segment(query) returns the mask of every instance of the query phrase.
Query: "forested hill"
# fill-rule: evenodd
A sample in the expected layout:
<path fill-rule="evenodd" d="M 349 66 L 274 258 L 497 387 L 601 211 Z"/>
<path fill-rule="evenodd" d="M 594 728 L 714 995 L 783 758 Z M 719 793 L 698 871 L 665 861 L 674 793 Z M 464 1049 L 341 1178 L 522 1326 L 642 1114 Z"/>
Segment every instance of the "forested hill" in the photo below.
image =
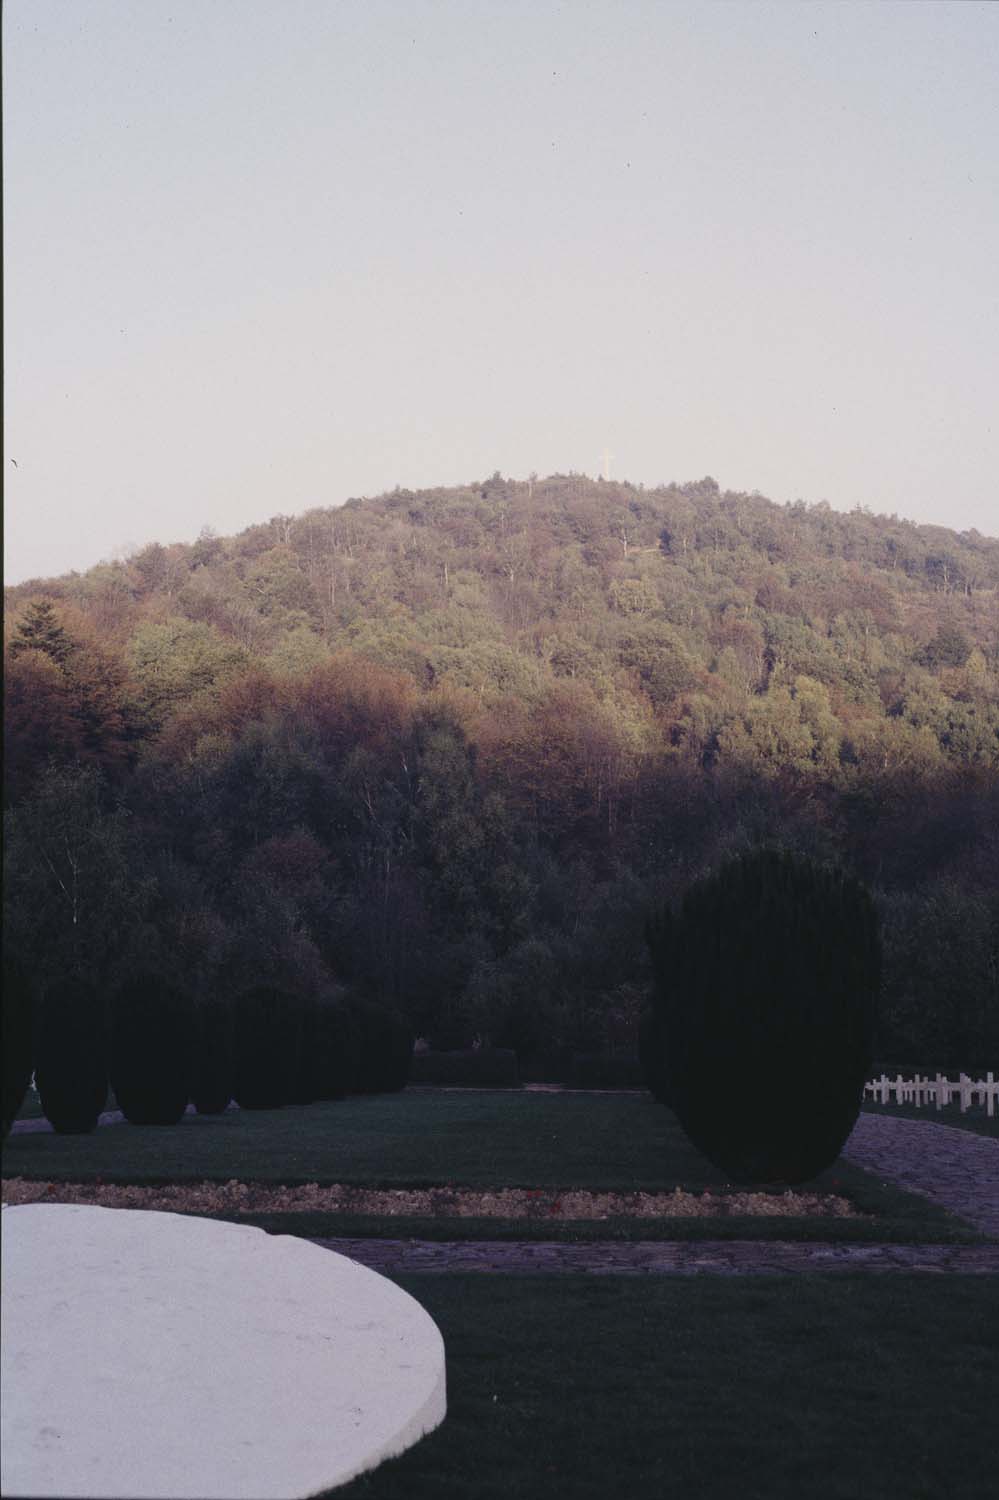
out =
<path fill-rule="evenodd" d="M 549 1033 L 575 1045 L 608 1040 L 609 1015 L 628 1016 L 646 979 L 639 918 L 650 898 L 675 892 L 727 850 L 766 838 L 849 863 L 877 887 L 895 944 L 893 1005 L 911 1018 L 885 1042 L 943 1047 L 911 1026 L 927 982 L 911 936 L 938 923 L 940 954 L 953 939 L 953 1006 L 994 1006 L 999 966 L 999 922 L 994 895 L 999 817 L 999 539 L 720 490 L 712 479 L 652 489 L 572 475 L 513 482 L 497 476 L 469 487 L 391 494 L 259 524 L 230 539 L 204 533 L 193 545 L 150 545 L 126 561 L 7 590 L 7 806 L 23 831 L 62 776 L 97 776 L 102 817 L 125 816 L 162 916 L 135 918 L 207 976 L 249 952 L 256 962 L 354 985 L 407 1006 L 420 1025 L 510 1031 L 518 994 L 550 995 Z M 265 956 L 248 892 L 282 912 Z M 965 1045 L 982 1045 L 983 1009 Z"/>
<path fill-rule="evenodd" d="M 205 533 L 194 545 L 148 546 L 129 560 L 8 590 L 8 621 L 36 596 L 59 602 L 73 626 L 118 658 L 146 732 L 192 697 L 253 666 L 282 675 L 305 672 L 345 649 L 406 674 L 420 690 L 451 685 L 490 705 L 503 697 L 535 705 L 568 681 L 590 690 L 595 701 L 618 709 L 642 732 L 711 759 L 724 758 L 726 745 L 785 766 L 829 754 L 829 744 L 805 745 L 819 705 L 838 721 L 836 754 L 878 726 L 894 725 L 898 755 L 913 741 L 905 727 L 931 729 L 942 753 L 988 764 L 995 759 L 996 668 L 999 663 L 999 540 L 819 505 L 775 505 L 760 496 L 721 492 L 713 480 L 649 490 L 572 475 L 518 483 L 496 477 L 468 488 L 394 493 L 252 527 L 231 539 Z M 798 731 L 785 745 L 770 732 L 781 725 Z"/>

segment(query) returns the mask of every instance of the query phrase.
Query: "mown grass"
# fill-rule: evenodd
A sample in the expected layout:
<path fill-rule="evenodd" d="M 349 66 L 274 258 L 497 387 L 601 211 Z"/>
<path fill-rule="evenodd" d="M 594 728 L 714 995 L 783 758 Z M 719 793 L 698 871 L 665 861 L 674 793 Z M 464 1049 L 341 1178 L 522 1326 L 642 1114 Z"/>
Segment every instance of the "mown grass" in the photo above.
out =
<path fill-rule="evenodd" d="M 344 1182 L 371 1186 L 420 1187 L 439 1184 L 483 1188 L 507 1186 L 625 1190 L 726 1190 L 726 1178 L 692 1147 L 673 1116 L 644 1094 L 601 1095 L 422 1091 L 271 1111 L 236 1111 L 215 1117 L 187 1116 L 174 1128 L 113 1124 L 81 1137 L 39 1132 L 10 1136 L 4 1146 L 3 1175 L 50 1181 L 161 1184 L 234 1179 L 285 1184 Z M 802 1238 L 832 1240 L 959 1241 L 979 1238 L 964 1223 L 920 1198 L 884 1184 L 842 1159 L 807 1187 L 844 1194 L 869 1218 L 644 1220 L 566 1224 L 555 1221 L 370 1218 L 332 1214 L 259 1215 L 251 1221 L 288 1233 L 452 1238 Z"/>
<path fill-rule="evenodd" d="M 447 1348 L 449 1413 L 443 1426 L 403 1456 L 331 1494 L 349 1500 L 543 1500 L 628 1495 L 630 1500 L 889 1500 L 934 1500 L 943 1491 L 976 1500 L 995 1494 L 992 1427 L 999 1398 L 999 1277 L 904 1275 L 771 1277 L 395 1276 L 436 1318 Z M 7 1140 L 4 1174 L 56 1181 L 340 1181 L 384 1186 L 462 1185 L 724 1190 L 724 1178 L 692 1149 L 672 1116 L 642 1095 L 412 1094 L 270 1112 L 189 1118 L 168 1130 L 114 1125 L 82 1138 L 28 1133 Z M 273 1231 L 311 1236 L 592 1240 L 726 1238 L 952 1241 L 982 1238 L 942 1211 L 841 1161 L 808 1187 L 840 1191 L 868 1216 L 860 1220 L 794 1219 L 613 1220 L 589 1222 L 271 1214 L 240 1218 Z"/>
<path fill-rule="evenodd" d="M 681 1185 L 695 1190 L 724 1187 L 725 1178 L 692 1147 L 672 1115 L 644 1094 L 597 1095 L 496 1092 L 405 1091 L 396 1095 L 358 1096 L 336 1103 L 262 1111 L 233 1111 L 213 1118 L 187 1114 L 176 1127 L 142 1127 L 121 1123 L 104 1126 L 88 1136 L 63 1136 L 43 1132 L 10 1136 L 4 1147 L 5 1174 L 71 1180 L 176 1181 L 239 1179 L 281 1183 L 340 1182 L 402 1187 L 448 1183 L 467 1186 L 584 1187 L 615 1190 L 665 1190 Z"/>
<path fill-rule="evenodd" d="M 455 1277 L 395 1277 L 431 1313 L 443 1333 L 447 1354 L 449 1413 L 443 1425 L 405 1454 L 333 1493 L 344 1500 L 549 1500 L 554 1496 L 656 1500 L 890 1500 L 957 1495 L 963 1500 L 991 1500 L 995 1493 L 994 1421 L 999 1397 L 999 1277 L 893 1275 L 881 1277 L 695 1278 Z"/>

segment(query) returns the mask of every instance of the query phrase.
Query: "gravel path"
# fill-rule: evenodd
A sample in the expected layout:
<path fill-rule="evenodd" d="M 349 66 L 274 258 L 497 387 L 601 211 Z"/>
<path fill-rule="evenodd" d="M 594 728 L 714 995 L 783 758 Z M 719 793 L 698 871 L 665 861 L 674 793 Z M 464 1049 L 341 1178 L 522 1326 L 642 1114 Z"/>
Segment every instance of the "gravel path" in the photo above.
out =
<path fill-rule="evenodd" d="M 842 1154 L 857 1165 L 910 1191 L 924 1196 L 968 1221 L 982 1232 L 999 1240 L 999 1142 L 956 1127 L 898 1117 L 861 1114 Z"/>

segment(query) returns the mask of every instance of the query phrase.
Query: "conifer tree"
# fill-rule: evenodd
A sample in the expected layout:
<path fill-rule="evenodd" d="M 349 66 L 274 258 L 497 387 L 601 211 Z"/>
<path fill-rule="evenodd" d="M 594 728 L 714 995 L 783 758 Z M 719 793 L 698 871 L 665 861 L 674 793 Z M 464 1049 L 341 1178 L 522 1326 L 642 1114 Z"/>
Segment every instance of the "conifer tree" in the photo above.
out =
<path fill-rule="evenodd" d="M 190 1043 L 190 1000 L 154 973 L 143 973 L 131 977 L 115 993 L 111 1008 L 110 1082 L 121 1110 L 130 1123 L 146 1125 L 174 1125 L 183 1117 L 189 1097 Z"/>
<path fill-rule="evenodd" d="M 59 620 L 52 602 L 46 598 L 30 602 L 15 632 L 10 645 L 11 654 L 15 656 L 25 651 L 36 650 L 46 654 L 60 665 L 65 664 L 73 649 L 73 644 Z"/>
<path fill-rule="evenodd" d="M 762 850 L 735 860 L 689 890 L 675 919 L 667 912 L 648 925 L 656 987 L 656 1014 L 667 1097 L 693 1143 L 736 1182 L 797 1182 L 813 1177 L 837 1158 L 857 1119 L 871 1062 L 880 967 L 878 922 L 870 893 L 852 877 L 787 853 Z"/>
<path fill-rule="evenodd" d="M 235 1078 L 235 1067 L 232 1006 L 225 997 L 212 996 L 201 999 L 194 1009 L 192 1033 L 191 1080 L 191 1100 L 198 1114 L 219 1114 L 225 1111 L 232 1097 Z"/>
<path fill-rule="evenodd" d="M 2 1008 L 2 1133 L 5 1138 L 22 1105 L 31 1077 L 33 1063 L 32 1034 L 35 1004 L 34 987 L 26 970 L 9 947 L 5 947 L 3 962 L 3 980 L 0 1001 Z"/>
<path fill-rule="evenodd" d="M 106 1103 L 108 1084 L 106 1030 L 103 1005 L 95 987 L 76 975 L 68 975 L 51 986 L 41 1000 L 36 1038 L 36 1081 L 43 1112 L 58 1133 L 75 1134 L 92 1132 Z"/>

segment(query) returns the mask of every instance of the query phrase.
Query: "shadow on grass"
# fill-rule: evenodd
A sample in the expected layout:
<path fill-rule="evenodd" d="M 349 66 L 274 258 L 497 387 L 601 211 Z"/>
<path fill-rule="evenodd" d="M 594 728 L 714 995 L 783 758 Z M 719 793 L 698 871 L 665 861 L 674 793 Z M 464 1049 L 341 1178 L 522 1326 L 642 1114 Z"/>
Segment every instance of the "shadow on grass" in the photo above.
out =
<path fill-rule="evenodd" d="M 912 1277 L 718 1281 L 452 1276 L 436 1280 L 395 1277 L 438 1321 L 447 1347 L 449 1414 L 443 1426 L 407 1453 L 334 1493 L 338 1500 L 490 1500 L 628 1496 L 632 1500 L 875 1500 L 957 1494 L 964 1500 L 995 1496 L 993 1428 L 999 1384 L 999 1348 L 992 1334 L 999 1318 L 999 1277 Z"/>

